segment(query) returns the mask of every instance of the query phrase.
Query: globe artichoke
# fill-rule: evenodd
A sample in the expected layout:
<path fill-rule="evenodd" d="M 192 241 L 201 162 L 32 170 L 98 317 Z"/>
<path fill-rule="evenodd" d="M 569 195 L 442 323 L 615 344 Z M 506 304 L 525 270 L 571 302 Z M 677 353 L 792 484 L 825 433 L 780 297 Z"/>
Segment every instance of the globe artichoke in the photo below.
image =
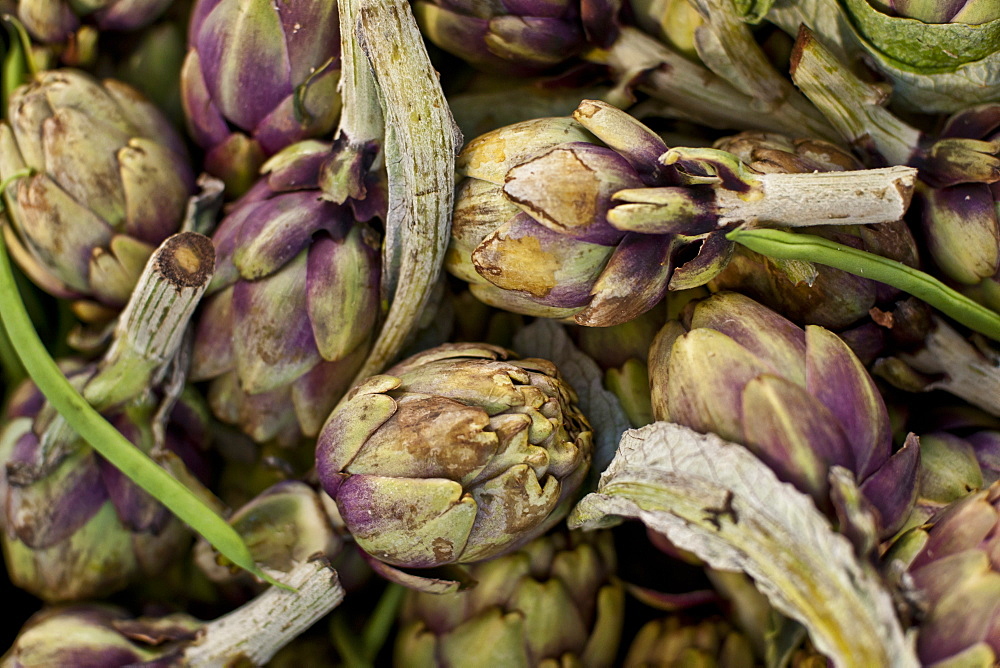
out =
<path fill-rule="evenodd" d="M 68 454 L 51 473 L 37 479 L 22 479 L 21 464 L 34 463 L 44 427 L 52 418 L 52 410 L 32 383 L 27 380 L 9 405 L 0 437 L 0 460 L 6 464 L 0 479 L 0 541 L 11 582 L 48 601 L 68 601 L 109 594 L 140 578 L 157 575 L 177 558 L 190 542 L 189 530 L 155 499 L 145 493 L 70 431 Z M 208 432 L 207 416 L 194 394 L 187 393 L 173 406 L 165 435 L 165 461 L 175 461 L 178 475 L 208 475 L 202 450 L 207 446 Z M 115 427 L 145 453 L 155 446 L 151 427 L 158 404 L 153 397 L 105 414 Z M 94 374 L 94 366 L 81 366 L 70 372 L 70 379 L 79 384 Z"/>
<path fill-rule="evenodd" d="M 957 665 L 990 666 L 1000 657 L 1000 577 L 997 561 L 998 535 L 997 528 L 1000 524 L 1000 483 L 995 483 L 989 488 L 970 494 L 950 505 L 925 524 L 912 529 L 900 537 L 885 556 L 885 564 L 889 572 L 898 572 L 904 567 L 912 580 L 913 597 L 918 603 L 919 620 L 916 650 L 923 665 Z"/>
<path fill-rule="evenodd" d="M 485 3 L 472 0 L 418 0 L 414 5 L 414 12 L 425 36 L 441 48 L 484 70 L 522 75 L 540 72 L 572 59 L 585 49 L 594 46 L 607 46 L 613 41 L 620 0 L 530 0 L 526 2 L 503 0 Z"/>
<path fill-rule="evenodd" d="M 581 324 L 607 326 L 630 320 L 658 303 L 670 285 L 684 287 L 707 281 L 724 263 L 732 247 L 716 228 L 709 192 L 677 190 L 677 217 L 674 234 L 633 234 L 616 228 L 611 213 L 616 192 L 652 186 L 667 186 L 680 182 L 678 171 L 657 161 L 668 149 L 653 132 L 624 113 L 604 103 L 584 101 L 571 119 L 557 118 L 524 122 L 491 132 L 470 142 L 459 155 L 457 167 L 463 178 L 457 190 L 451 242 L 445 264 L 449 272 L 469 282 L 472 293 L 488 304 L 525 314 L 550 317 L 573 317 Z M 700 246 L 700 253 L 686 263 L 675 259 L 684 245 Z"/>
<path fill-rule="evenodd" d="M 194 191 L 194 181 L 183 142 L 160 112 L 133 89 L 112 79 L 100 82 L 79 71 L 65 69 L 41 72 L 35 81 L 14 91 L 8 105 L 9 124 L 0 124 L 0 180 L 12 179 L 4 193 L 12 224 L 5 232 L 13 254 L 24 270 L 39 286 L 58 297 L 78 299 L 77 314 L 87 320 L 101 320 L 124 306 L 146 262 L 156 246 L 178 230 L 183 220 L 188 200 Z M 32 170 L 30 175 L 14 179 L 24 169 Z"/>
<path fill-rule="evenodd" d="M 34 666 L 73 666 L 77 668 L 114 668 L 132 665 L 171 665 L 171 641 L 192 641 L 204 624 L 187 614 L 176 613 L 159 617 L 130 618 L 124 610 L 115 606 L 98 604 L 50 607 L 32 616 L 20 631 L 13 644 L 0 660 L 3 666 L 13 668 L 26 668 Z"/>
<path fill-rule="evenodd" d="M 889 15 L 916 20 L 928 24 L 954 23 L 981 24 L 1000 18 L 1000 9 L 991 3 L 978 0 L 962 0 L 947 2 L 923 2 L 919 0 L 868 0 L 870 5 Z"/>
<path fill-rule="evenodd" d="M 576 405 L 576 396 L 551 363 L 540 359 L 506 361 L 511 352 L 484 344 L 448 344 L 417 354 L 355 388 L 327 420 L 317 442 L 316 469 L 324 489 L 334 499 L 345 524 L 359 546 L 373 558 L 390 565 L 420 568 L 484 560 L 523 545 L 555 524 L 567 511 L 591 461 L 592 430 Z"/>
<path fill-rule="evenodd" d="M 240 535 L 250 550 L 255 562 L 265 567 L 289 573 L 295 566 L 319 555 L 331 558 L 340 550 L 341 541 L 335 532 L 318 493 L 308 485 L 299 481 L 284 481 L 269 488 L 233 513 L 228 521 Z M 213 554 L 207 542 L 201 541 L 196 549 L 197 563 L 211 580 L 224 583 L 241 576 L 247 580 L 245 572 L 235 574 Z"/>
<path fill-rule="evenodd" d="M 640 628 L 631 645 L 624 663 L 625 668 L 671 668 L 677 666 L 697 666 L 727 668 L 751 668 L 756 665 L 752 646 L 746 636 L 732 628 L 731 624 L 720 618 L 711 618 L 693 622 L 686 622 L 676 615 L 648 622 Z"/>
<path fill-rule="evenodd" d="M 170 6 L 172 0 L 88 0 L 84 2 L 70 2 L 66 0 L 19 0 L 17 14 L 25 27 L 34 38 L 42 42 L 51 43 L 67 41 L 80 27 L 83 19 L 93 22 L 101 30 L 134 30 L 150 24 Z"/>
<path fill-rule="evenodd" d="M 267 162 L 262 179 L 233 206 L 212 237 L 219 253 L 218 266 L 197 330 L 192 362 L 192 380 L 212 380 L 208 402 L 219 419 L 236 425 L 259 442 L 277 438 L 290 445 L 304 434 L 314 436 L 362 364 L 380 315 L 380 236 L 366 221 L 385 213 L 378 183 L 370 182 L 366 199 L 339 205 L 327 200 L 321 186 L 337 156 L 325 142 L 309 141 L 290 146 Z"/>
<path fill-rule="evenodd" d="M 612 666 L 623 624 L 624 592 L 621 583 L 614 577 L 615 557 L 610 532 L 581 533 L 561 532 L 532 541 L 514 552 L 470 566 L 470 573 L 479 583 L 469 591 L 439 594 L 409 591 L 401 613 L 401 627 L 395 647 L 395 666 L 459 667 L 487 664 L 509 666 Z"/>
<path fill-rule="evenodd" d="M 192 138 L 206 150 L 205 169 L 223 180 L 232 196 L 241 195 L 255 180 L 257 171 L 266 158 L 294 142 L 330 133 L 338 119 L 340 104 L 337 88 L 339 77 L 339 50 L 337 4 L 331 0 L 295 0 L 278 4 L 264 0 L 199 0 L 194 7 L 189 28 L 189 50 L 181 75 L 182 98 Z"/>
<path fill-rule="evenodd" d="M 891 433 L 886 406 L 863 366 L 839 337 L 819 326 L 800 328 L 771 310 L 738 293 L 718 293 L 688 308 L 681 321 L 671 321 L 662 329 L 650 352 L 650 378 L 656 419 L 682 424 L 701 432 L 714 432 L 726 440 L 744 444 L 782 477 L 813 496 L 820 508 L 830 509 L 828 474 L 829 466 L 841 465 L 854 473 L 867 500 L 878 510 L 882 536 L 892 535 L 905 520 L 915 500 L 919 453 L 915 437 L 907 440 L 906 446 L 893 455 Z"/>
<path fill-rule="evenodd" d="M 627 322 L 655 305 L 668 291 L 703 285 L 722 270 L 733 251 L 725 232 L 737 225 L 760 218 L 773 225 L 881 222 L 898 219 L 908 203 L 911 186 L 885 173 L 891 182 L 871 189 L 860 184 L 858 171 L 840 175 L 853 185 L 821 206 L 824 211 L 804 209 L 813 180 L 831 178 L 822 174 L 759 174 L 728 152 L 710 149 L 669 149 L 655 133 L 625 113 L 600 101 L 584 100 L 571 118 L 538 119 L 501 128 L 467 143 L 456 163 L 461 180 L 456 196 L 451 243 L 444 263 L 449 272 L 470 283 L 470 291 L 488 304 L 524 314 L 560 318 L 573 317 L 576 323 L 602 327 Z M 787 207 L 767 193 L 779 191 L 779 182 L 797 194 L 787 198 Z M 889 192 L 901 196 L 895 205 L 883 210 Z M 851 207 L 851 220 L 843 219 L 845 205 Z M 829 194 L 827 183 L 814 186 Z"/>

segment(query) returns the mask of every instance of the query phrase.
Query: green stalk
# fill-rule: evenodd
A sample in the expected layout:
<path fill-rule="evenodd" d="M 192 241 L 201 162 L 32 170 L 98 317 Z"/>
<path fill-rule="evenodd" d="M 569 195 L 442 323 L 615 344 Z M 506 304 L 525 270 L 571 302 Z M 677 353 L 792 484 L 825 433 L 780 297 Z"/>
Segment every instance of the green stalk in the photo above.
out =
<path fill-rule="evenodd" d="M 739 229 L 727 234 L 727 239 L 741 244 L 753 251 L 772 258 L 813 262 L 833 267 L 860 277 L 881 282 L 906 292 L 924 301 L 961 324 L 996 341 L 1000 341 L 1000 315 L 950 288 L 932 276 L 897 261 L 842 245 L 814 235 L 794 233 L 775 229 Z"/>
<path fill-rule="evenodd" d="M 229 560 L 270 584 L 286 589 L 291 588 L 278 582 L 258 568 L 239 534 L 221 517 L 203 503 L 187 488 L 134 446 L 95 410 L 69 383 L 47 351 L 33 326 L 15 283 L 5 241 L 0 234 L 0 320 L 24 367 L 45 397 L 75 431 L 101 455 L 141 488 L 156 498 Z"/>

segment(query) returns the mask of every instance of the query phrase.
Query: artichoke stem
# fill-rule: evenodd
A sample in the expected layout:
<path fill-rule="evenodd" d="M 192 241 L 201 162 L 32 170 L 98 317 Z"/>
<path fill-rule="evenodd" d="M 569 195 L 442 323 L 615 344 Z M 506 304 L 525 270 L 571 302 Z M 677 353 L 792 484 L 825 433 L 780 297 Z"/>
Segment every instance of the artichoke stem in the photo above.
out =
<path fill-rule="evenodd" d="M 207 624 L 202 631 L 198 641 L 187 648 L 183 656 L 183 665 L 198 666 L 227 665 L 235 656 L 243 659 L 250 665 L 264 665 L 285 645 L 340 604 L 345 595 L 336 573 L 325 559 L 317 559 L 300 564 L 288 573 L 272 571 L 270 575 L 298 591 L 290 591 L 276 587 L 272 587 L 248 603 L 230 613 Z"/>
<path fill-rule="evenodd" d="M 634 28 L 623 27 L 617 41 L 606 51 L 596 51 L 588 54 L 590 59 L 610 67 L 616 79 L 627 87 L 634 83 L 644 92 L 664 104 L 662 113 L 722 129 L 756 129 L 796 135 L 836 139 L 826 121 L 819 114 L 794 107 L 788 99 L 778 100 L 756 99 L 744 93 L 710 70 L 674 52 L 655 39 Z"/>
<path fill-rule="evenodd" d="M 924 344 L 917 353 L 899 355 L 901 360 L 919 372 L 941 377 L 925 387 L 926 391 L 941 389 L 961 398 L 995 416 L 1000 416 L 1000 355 L 984 350 L 982 346 L 976 346 L 964 337 L 941 318 L 935 318 L 935 326 L 924 340 Z"/>
<path fill-rule="evenodd" d="M 749 221 L 759 221 L 773 227 L 797 227 L 821 225 L 869 224 L 891 222 L 901 219 L 910 203 L 918 170 L 908 167 L 896 166 L 880 169 L 834 172 L 764 174 L 760 176 L 762 196 L 749 198 L 734 191 L 719 189 L 715 190 L 720 226 Z"/>
<path fill-rule="evenodd" d="M 192 232 L 182 232 L 167 239 L 153 254 L 116 326 L 113 343 L 102 361 L 100 371 L 84 388 L 84 396 L 98 408 L 116 405 L 142 394 L 153 380 L 154 373 L 163 369 L 179 347 L 188 323 L 214 274 L 215 252 L 211 241 L 203 235 Z"/>

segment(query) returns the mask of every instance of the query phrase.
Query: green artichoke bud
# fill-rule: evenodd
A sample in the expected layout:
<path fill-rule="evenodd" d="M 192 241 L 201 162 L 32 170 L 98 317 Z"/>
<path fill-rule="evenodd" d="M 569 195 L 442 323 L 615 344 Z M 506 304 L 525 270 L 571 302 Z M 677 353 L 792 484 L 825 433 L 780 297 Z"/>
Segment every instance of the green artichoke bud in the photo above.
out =
<path fill-rule="evenodd" d="M 648 375 L 648 357 L 650 345 L 665 322 L 666 314 L 663 309 L 655 308 L 628 322 L 606 328 L 578 327 L 573 329 L 573 334 L 581 350 L 595 360 L 604 372 L 604 386 L 617 396 L 633 427 L 640 427 L 653 422 Z"/>
<path fill-rule="evenodd" d="M 422 568 L 488 559 L 527 543 L 564 517 L 591 463 L 592 430 L 576 405 L 576 395 L 550 362 L 538 359 L 508 361 L 510 351 L 483 344 L 446 344 L 418 354 L 357 386 L 327 420 L 317 442 L 316 469 L 324 489 L 334 499 L 345 524 L 359 546 L 374 559 L 395 566 Z"/>
<path fill-rule="evenodd" d="M 686 623 L 679 617 L 673 616 L 648 622 L 640 629 L 632 643 L 624 664 L 625 668 L 672 668 L 685 666 L 711 668 L 753 668 L 756 664 L 753 649 L 748 638 L 721 618 L 706 619 L 695 623 Z"/>
<path fill-rule="evenodd" d="M 724 292 L 692 305 L 684 314 L 683 322 L 671 321 L 662 329 L 650 352 L 650 376 L 655 417 L 714 434 L 732 442 L 744 444 L 786 481 L 811 494 L 821 508 L 830 509 L 828 474 L 830 466 L 839 465 L 853 472 L 866 499 L 879 511 L 882 535 L 891 536 L 907 517 L 915 501 L 919 453 L 916 437 L 908 438 L 906 446 L 893 455 L 890 423 L 885 404 L 864 367 L 841 338 L 819 326 L 807 326 L 805 330 L 742 294 Z"/>
<path fill-rule="evenodd" d="M 997 530 L 1000 520 L 1000 482 L 990 487 L 966 496 L 947 507 L 924 525 L 912 529 L 899 538 L 885 556 L 886 567 L 892 572 L 905 568 L 912 582 L 914 597 L 921 609 L 917 638 L 917 652 L 923 665 L 993 666 L 1000 655 L 1000 575 L 996 560 L 999 536 Z"/>
<path fill-rule="evenodd" d="M 449 667 L 493 665 L 509 667 L 550 666 L 611 666 L 616 655 L 623 622 L 624 589 L 615 576 L 615 554 L 610 532 L 562 532 L 536 539 L 511 553 L 469 567 L 478 584 L 471 590 L 443 595 L 409 591 L 401 613 L 401 628 L 396 642 L 394 663 L 398 666 Z"/>
<path fill-rule="evenodd" d="M 314 436 L 363 363 L 380 316 L 381 239 L 367 221 L 384 214 L 385 199 L 379 183 L 368 182 L 366 199 L 338 204 L 329 200 L 321 186 L 338 154 L 327 143 L 309 141 L 296 144 L 275 155 L 265 166 L 262 178 L 235 204 L 212 236 L 219 253 L 218 269 L 196 331 L 192 365 L 192 380 L 212 380 L 208 398 L 214 413 L 224 422 L 235 424 L 257 441 L 276 439 L 291 445 L 305 435 Z"/>
<path fill-rule="evenodd" d="M 168 567 L 190 543 L 190 531 L 154 498 L 145 493 L 71 431 L 67 455 L 52 472 L 40 477 L 25 474 L 42 446 L 41 435 L 53 412 L 34 385 L 27 381 L 7 409 L 6 426 L 0 434 L 0 459 L 6 467 L 0 478 L 0 537 L 11 582 L 48 601 L 67 601 L 104 595 L 116 591 L 139 578 L 154 576 Z M 158 455 L 179 474 L 197 475 L 204 481 L 209 473 L 202 454 L 209 437 L 207 414 L 195 395 L 186 392 L 172 409 L 165 437 L 165 452 Z M 151 399 L 104 413 L 111 423 L 139 448 L 148 453 L 155 445 L 151 427 L 158 404 Z M 94 374 L 93 365 L 71 371 L 69 378 L 77 384 Z"/>
<path fill-rule="evenodd" d="M 12 646 L 0 660 L 3 666 L 13 668 L 26 668 L 38 666 L 73 666 L 79 668 L 112 668 L 134 665 L 176 665 L 169 660 L 173 645 L 194 640 L 203 623 L 187 614 L 177 613 L 161 617 L 131 619 L 122 609 L 109 605 L 89 604 L 48 608 L 32 616 L 21 630 Z"/>
<path fill-rule="evenodd" d="M 255 562 L 270 569 L 289 572 L 296 566 L 317 555 L 331 558 L 340 550 L 341 538 L 336 534 L 319 495 L 307 484 L 297 481 L 285 481 L 271 487 L 234 512 L 228 520 L 240 535 L 251 552 Z M 207 542 L 200 541 L 197 550 L 198 563 L 210 578 L 216 581 L 226 581 L 246 574 L 242 572 L 235 574 L 212 557 L 211 549 Z"/>
<path fill-rule="evenodd" d="M 59 297 L 86 300 L 78 305 L 77 312 L 83 319 L 98 320 L 123 307 L 154 248 L 179 229 L 195 182 L 182 141 L 161 113 L 135 90 L 114 80 L 98 81 L 77 70 L 54 70 L 40 73 L 35 81 L 14 91 L 8 105 L 9 124 L 0 124 L 0 181 L 29 168 L 32 174 L 12 181 L 4 192 L 12 225 L 5 232 L 15 259 L 38 286 Z"/>

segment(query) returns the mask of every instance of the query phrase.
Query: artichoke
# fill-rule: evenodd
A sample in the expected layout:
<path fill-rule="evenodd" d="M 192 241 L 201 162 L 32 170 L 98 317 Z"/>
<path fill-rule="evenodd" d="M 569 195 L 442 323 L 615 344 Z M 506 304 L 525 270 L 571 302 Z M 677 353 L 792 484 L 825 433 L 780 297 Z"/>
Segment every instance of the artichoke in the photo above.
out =
<path fill-rule="evenodd" d="M 336 503 L 344 523 L 360 547 L 374 559 L 393 566 L 423 568 L 488 559 L 527 543 L 565 516 L 591 462 L 592 432 L 576 405 L 575 393 L 550 362 L 538 359 L 506 361 L 512 354 L 502 348 L 481 344 L 447 344 L 415 355 L 356 387 L 326 421 L 317 443 L 316 465 L 321 484 Z"/>
<path fill-rule="evenodd" d="M 228 520 L 250 550 L 255 562 L 267 568 L 288 573 L 296 566 L 320 554 L 330 559 L 339 551 L 341 542 L 332 525 L 319 494 L 308 485 L 299 481 L 283 481 L 272 486 L 235 511 Z M 243 571 L 236 575 L 213 554 L 207 542 L 201 541 L 196 549 L 197 563 L 211 580 L 224 583 L 240 576 L 247 577 Z"/>
<path fill-rule="evenodd" d="M 753 649 L 749 639 L 721 618 L 710 618 L 695 622 L 686 622 L 676 615 L 651 621 L 640 628 L 630 647 L 624 663 L 624 668 L 672 668 L 682 666 L 703 666 L 707 668 L 753 668 L 756 664 Z"/>
<path fill-rule="evenodd" d="M 875 384 L 846 344 L 833 333 L 819 326 L 800 328 L 773 311 L 740 294 L 723 292 L 691 305 L 681 321 L 671 321 L 661 330 L 650 352 L 650 379 L 655 417 L 745 445 L 774 470 L 779 477 L 813 496 L 819 507 L 830 509 L 828 468 L 838 464 L 854 473 L 866 498 L 878 511 L 882 536 L 890 536 L 903 524 L 916 499 L 919 452 L 915 437 L 894 455 L 888 412 Z"/>
<path fill-rule="evenodd" d="M 189 29 L 189 51 L 181 72 L 182 99 L 193 139 L 206 150 L 205 169 L 225 181 L 229 194 L 239 196 L 251 185 L 264 159 L 294 142 L 330 133 L 339 117 L 340 101 L 337 89 L 339 78 L 339 31 L 336 2 L 329 0 L 293 0 L 279 4 L 265 0 L 199 0 L 194 7 Z"/>
<path fill-rule="evenodd" d="M 404 601 L 395 651 L 395 665 L 450 668 L 485 665 L 519 666 L 611 666 L 616 654 L 623 622 L 624 589 L 614 576 L 615 554 L 610 532 L 562 532 L 540 538 L 509 554 L 470 566 L 469 571 L 478 583 L 472 590 L 447 594 L 433 594 L 410 591 Z"/>
<path fill-rule="evenodd" d="M 193 641 L 204 623 L 186 614 L 178 613 L 157 617 L 129 618 L 125 611 L 115 606 L 98 604 L 50 607 L 32 616 L 21 630 L 13 644 L 0 660 L 1 665 L 11 668 L 27 668 L 37 666 L 73 666 L 77 668 L 116 668 L 120 666 L 149 665 L 175 665 L 176 656 L 171 655 L 172 643 Z"/>
<path fill-rule="evenodd" d="M 981 24 L 1000 18 L 1000 8 L 993 3 L 980 0 L 954 0 L 946 2 L 929 2 L 918 0 L 868 0 L 869 4 L 886 14 L 902 18 L 907 18 L 930 24 L 952 23 Z"/>
<path fill-rule="evenodd" d="M 947 507 L 925 524 L 912 529 L 900 537 L 885 556 L 886 567 L 893 573 L 905 568 L 911 580 L 920 615 L 916 646 L 922 665 L 951 665 L 992 666 L 1000 655 L 1000 572 L 997 561 L 1000 519 L 1000 482 L 988 488 L 966 496 Z"/>
<path fill-rule="evenodd" d="M 196 333 L 192 364 L 192 380 L 212 380 L 208 402 L 219 419 L 236 425 L 259 442 L 275 438 L 290 445 L 305 435 L 314 436 L 363 363 L 380 314 L 380 235 L 364 221 L 383 214 L 378 184 L 369 182 L 366 200 L 339 205 L 328 200 L 320 188 L 336 155 L 327 143 L 307 141 L 289 147 L 268 161 L 261 179 L 233 207 L 212 236 L 219 253 L 218 266 Z"/>
<path fill-rule="evenodd" d="M 65 0 L 18 0 L 18 17 L 32 36 L 43 43 L 66 42 L 81 25 L 81 20 L 85 18 L 92 22 L 101 30 L 134 30 L 150 24 L 170 6 L 172 0 L 88 0 L 84 2 L 72 2 Z"/>
<path fill-rule="evenodd" d="M 190 543 L 190 531 L 155 499 L 144 492 L 70 431 L 69 453 L 51 473 L 37 479 L 23 479 L 21 464 L 33 462 L 41 444 L 41 433 L 54 413 L 35 386 L 27 380 L 9 405 L 0 437 L 0 460 L 6 464 L 0 479 L 0 537 L 11 582 L 48 601 L 68 601 L 109 594 L 142 577 L 154 576 L 170 566 Z M 207 472 L 203 452 L 209 438 L 207 417 L 196 396 L 186 392 L 171 410 L 165 436 L 165 461 L 205 478 Z M 151 399 L 105 413 L 110 422 L 139 448 L 148 453 L 154 446 L 151 424 L 158 405 Z M 70 371 L 69 378 L 75 383 L 83 382 L 93 374 L 94 366 L 83 366 Z"/>
<path fill-rule="evenodd" d="M 194 193 L 194 180 L 183 142 L 160 112 L 133 89 L 112 79 L 100 82 L 79 71 L 65 69 L 41 72 L 34 82 L 14 90 L 8 105 L 9 124 L 0 124 L 0 180 L 8 180 L 27 168 L 32 174 L 10 181 L 5 194 L 12 226 L 5 230 L 13 255 L 24 270 L 39 286 L 58 297 L 78 299 L 77 314 L 85 320 L 101 320 L 124 307 L 146 262 L 155 247 L 181 227 L 189 197 Z"/>
<path fill-rule="evenodd" d="M 457 168 L 463 178 L 457 189 L 451 241 L 444 267 L 468 283 L 473 294 L 490 305 L 530 315 L 575 319 L 579 324 L 606 326 L 627 322 L 655 305 L 670 288 L 690 287 L 708 281 L 724 264 L 732 248 L 717 226 L 711 188 L 689 190 L 670 186 L 681 183 L 680 171 L 658 161 L 668 148 L 651 130 L 620 110 L 600 102 L 584 100 L 572 118 L 539 119 L 502 128 L 469 142 L 458 157 Z M 659 185 L 675 196 L 672 234 L 647 234 L 615 228 L 615 193 Z M 680 260 L 682 248 L 698 250 L 693 259 Z"/>
<path fill-rule="evenodd" d="M 567 61 L 593 46 L 608 46 L 614 39 L 616 17 L 620 0 L 528 0 L 498 0 L 487 2 L 472 0 L 418 0 L 414 5 L 414 12 L 424 35 L 438 46 L 483 70 L 521 75 L 538 73 Z"/>

